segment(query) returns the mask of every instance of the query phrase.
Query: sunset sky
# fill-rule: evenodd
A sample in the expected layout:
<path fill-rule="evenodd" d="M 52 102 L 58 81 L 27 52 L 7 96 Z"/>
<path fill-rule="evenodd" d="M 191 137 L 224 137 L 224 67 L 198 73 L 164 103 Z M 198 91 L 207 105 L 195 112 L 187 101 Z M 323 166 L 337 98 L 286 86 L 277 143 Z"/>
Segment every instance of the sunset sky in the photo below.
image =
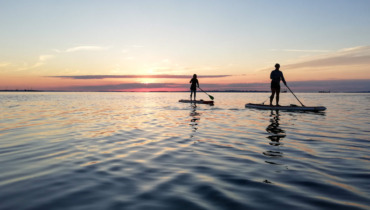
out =
<path fill-rule="evenodd" d="M 333 90 L 342 91 L 370 91 L 370 1 L 366 0 L 228 0 L 104 0 L 65 0 L 61 1 L 43 0 L 0 0 L 0 90 L 21 89 L 81 91 L 155 91 L 189 90 L 189 81 L 194 73 L 198 74 L 201 87 L 208 90 L 269 90 L 269 75 L 275 63 L 279 63 L 289 85 L 299 91 Z"/>

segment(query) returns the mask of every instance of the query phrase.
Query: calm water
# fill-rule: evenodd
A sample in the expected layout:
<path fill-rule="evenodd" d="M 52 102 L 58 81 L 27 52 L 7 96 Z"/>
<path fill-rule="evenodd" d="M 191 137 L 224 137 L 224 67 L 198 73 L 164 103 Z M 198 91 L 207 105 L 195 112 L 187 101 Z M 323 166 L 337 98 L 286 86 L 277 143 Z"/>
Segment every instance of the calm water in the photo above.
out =
<path fill-rule="evenodd" d="M 0 93 L 0 209 L 22 210 L 27 209 L 100 209 L 296 209 L 370 209 L 370 94 L 319 94 L 297 93 L 298 96 L 305 105 L 324 105 L 329 109 L 322 114 L 312 113 L 264 111 L 244 108 L 244 104 L 250 102 L 258 103 L 267 99 L 269 93 L 211 93 L 215 98 L 215 106 L 182 104 L 177 102 L 181 98 L 188 98 L 188 93 Z M 291 93 L 282 94 L 282 104 L 296 103 Z M 198 98 L 208 99 L 206 95 L 198 92 Z"/>

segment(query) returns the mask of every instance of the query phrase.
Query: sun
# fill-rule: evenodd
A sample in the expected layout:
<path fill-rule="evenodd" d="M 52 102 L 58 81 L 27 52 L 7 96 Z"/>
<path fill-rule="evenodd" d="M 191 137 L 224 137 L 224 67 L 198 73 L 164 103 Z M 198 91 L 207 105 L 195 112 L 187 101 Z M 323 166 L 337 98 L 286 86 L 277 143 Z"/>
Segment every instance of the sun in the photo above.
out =
<path fill-rule="evenodd" d="M 150 78 L 142 78 L 138 81 L 143 84 L 148 84 L 153 83 L 156 81 L 154 79 Z"/>

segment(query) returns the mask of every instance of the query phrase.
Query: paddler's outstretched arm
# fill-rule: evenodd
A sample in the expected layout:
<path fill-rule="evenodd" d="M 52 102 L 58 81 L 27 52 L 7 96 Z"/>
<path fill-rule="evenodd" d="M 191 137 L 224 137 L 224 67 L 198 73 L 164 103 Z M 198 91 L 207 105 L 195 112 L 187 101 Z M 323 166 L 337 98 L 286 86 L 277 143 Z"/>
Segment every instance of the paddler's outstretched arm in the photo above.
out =
<path fill-rule="evenodd" d="M 281 73 L 281 78 L 284 84 L 287 85 L 284 77 L 282 71 Z"/>

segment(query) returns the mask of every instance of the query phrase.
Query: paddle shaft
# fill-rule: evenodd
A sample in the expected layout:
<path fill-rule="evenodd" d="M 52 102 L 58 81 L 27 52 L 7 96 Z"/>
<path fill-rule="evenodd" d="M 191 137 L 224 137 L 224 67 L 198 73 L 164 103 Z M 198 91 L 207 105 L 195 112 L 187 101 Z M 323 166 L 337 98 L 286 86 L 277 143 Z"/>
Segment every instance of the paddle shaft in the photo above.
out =
<path fill-rule="evenodd" d="M 207 94 L 213 101 L 214 97 L 210 95 L 203 90 L 199 87 L 198 88 L 206 94 Z"/>
<path fill-rule="evenodd" d="M 286 86 L 295 97 L 300 103 L 303 107 L 304 105 L 303 104 L 297 97 L 293 92 L 288 86 L 288 85 L 285 84 Z"/>

